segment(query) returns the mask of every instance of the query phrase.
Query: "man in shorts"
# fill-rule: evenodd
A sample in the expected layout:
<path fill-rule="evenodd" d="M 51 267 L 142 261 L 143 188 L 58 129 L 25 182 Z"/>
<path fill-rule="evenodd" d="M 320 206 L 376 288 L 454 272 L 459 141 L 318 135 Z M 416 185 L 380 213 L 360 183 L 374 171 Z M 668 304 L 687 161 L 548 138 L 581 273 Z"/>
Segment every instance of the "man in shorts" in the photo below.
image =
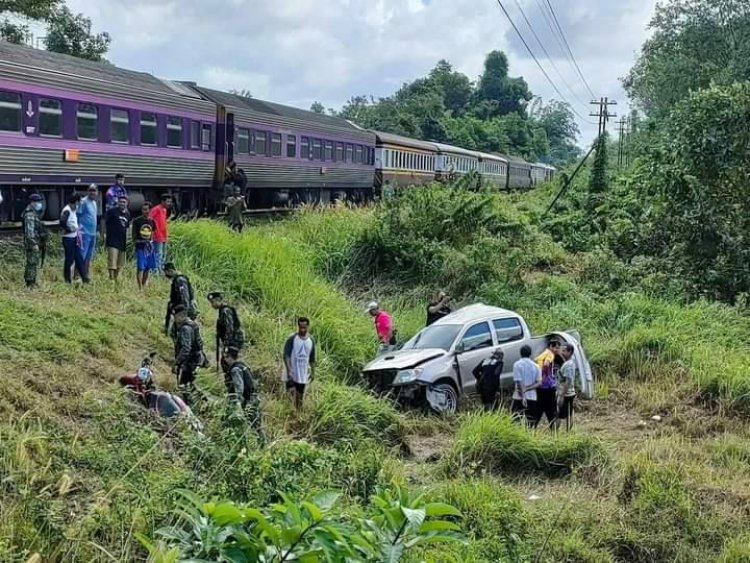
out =
<path fill-rule="evenodd" d="M 118 197 L 117 206 L 107 211 L 105 218 L 106 233 L 105 238 L 106 243 L 109 275 L 109 279 L 117 283 L 120 271 L 123 269 L 126 261 L 126 250 L 127 232 L 131 222 L 131 218 L 128 208 L 128 198 L 125 196 Z"/>
<path fill-rule="evenodd" d="M 290 335 L 285 344 L 283 354 L 287 377 L 287 387 L 295 391 L 295 407 L 298 413 L 301 409 L 306 388 L 314 377 L 316 358 L 315 344 L 309 333 L 309 320 L 305 317 L 300 317 L 297 322 L 298 328 L 297 332 Z"/>
<path fill-rule="evenodd" d="M 573 423 L 574 402 L 576 397 L 575 382 L 577 374 L 577 366 L 574 357 L 574 348 L 571 344 L 566 344 L 562 347 L 561 354 L 565 361 L 560 370 L 559 377 L 557 404 L 558 410 L 558 419 L 565 422 L 567 431 L 571 430 Z"/>
<path fill-rule="evenodd" d="M 132 221 L 132 233 L 135 250 L 137 274 L 137 282 L 140 289 L 145 288 L 149 276 L 149 272 L 155 268 L 156 261 L 153 246 L 153 236 L 155 229 L 155 223 L 149 216 L 151 207 L 149 202 L 144 202 L 141 209 L 141 215 Z"/>

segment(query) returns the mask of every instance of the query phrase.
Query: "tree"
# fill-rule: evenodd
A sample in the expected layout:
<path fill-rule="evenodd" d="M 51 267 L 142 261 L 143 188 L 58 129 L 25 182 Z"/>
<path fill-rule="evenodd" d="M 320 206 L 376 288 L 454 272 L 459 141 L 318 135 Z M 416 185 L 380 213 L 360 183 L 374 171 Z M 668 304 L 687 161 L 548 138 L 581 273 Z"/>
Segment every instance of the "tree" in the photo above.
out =
<path fill-rule="evenodd" d="M 314 101 L 310 107 L 310 111 L 315 112 L 313 113 L 324 114 L 325 112 L 325 108 L 321 102 L 317 101 Z"/>
<path fill-rule="evenodd" d="M 532 116 L 544 130 L 549 144 L 548 151 L 540 154 L 548 154 L 550 163 L 560 167 L 576 159 L 580 156 L 581 151 L 576 142 L 580 132 L 569 104 L 553 100 L 547 105 L 541 104 Z"/>
<path fill-rule="evenodd" d="M 484 71 L 479 81 L 476 92 L 478 116 L 486 118 L 513 113 L 525 115 L 526 104 L 533 98 L 527 84 L 523 78 L 512 78 L 508 76 L 509 69 L 507 57 L 502 51 L 492 51 L 486 56 Z"/>
<path fill-rule="evenodd" d="M 654 30 L 652 37 L 645 42 L 637 62 L 623 82 L 629 95 L 645 113 L 652 116 L 665 115 L 675 103 L 688 97 L 690 93 L 714 84 L 723 85 L 750 79 L 750 3 L 745 0 L 671 0 L 658 4 L 649 28 Z"/>
<path fill-rule="evenodd" d="M 70 55 L 94 61 L 103 61 L 111 42 L 111 37 L 107 32 L 92 34 L 92 24 L 90 19 L 79 13 L 74 15 L 67 6 L 62 5 L 54 9 L 48 20 L 47 31 L 45 42 L 47 50 Z"/>
<path fill-rule="evenodd" d="M 60 4 L 60 0 L 0 0 L 0 14 L 3 18 L 0 24 L 0 38 L 11 43 L 20 44 L 25 41 L 30 31 L 27 21 L 44 21 L 49 19 Z"/>
<path fill-rule="evenodd" d="M 430 73 L 428 78 L 432 85 L 442 93 L 443 102 L 446 109 L 456 115 L 461 114 L 466 108 L 470 102 L 473 91 L 473 86 L 468 77 L 461 73 L 454 70 L 451 64 L 442 59 Z"/>
<path fill-rule="evenodd" d="M 230 88 L 229 93 L 242 98 L 248 99 L 252 99 L 253 97 L 251 91 L 247 89 L 241 89 L 239 90 L 235 89 L 231 89 Z"/>

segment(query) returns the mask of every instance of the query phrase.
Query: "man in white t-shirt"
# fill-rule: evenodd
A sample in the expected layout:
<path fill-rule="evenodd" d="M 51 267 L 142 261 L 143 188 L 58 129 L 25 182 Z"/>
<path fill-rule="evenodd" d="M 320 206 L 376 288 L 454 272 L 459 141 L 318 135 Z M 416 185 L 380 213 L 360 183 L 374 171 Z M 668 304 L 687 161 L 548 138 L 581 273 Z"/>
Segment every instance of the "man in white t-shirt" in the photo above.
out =
<path fill-rule="evenodd" d="M 283 353 L 287 377 L 287 387 L 295 390 L 295 405 L 297 412 L 301 410 L 306 387 L 314 377 L 316 357 L 315 344 L 309 333 L 309 319 L 305 317 L 300 317 L 297 322 L 298 326 L 297 332 L 290 335 L 285 344 Z"/>
<path fill-rule="evenodd" d="M 537 393 L 536 389 L 542 384 L 542 374 L 540 369 L 531 358 L 531 347 L 525 344 L 520 351 L 521 358 L 513 365 L 514 394 L 513 392 L 512 410 L 515 419 L 519 420 L 524 417 L 529 425 L 533 427 L 538 423 Z"/>
<path fill-rule="evenodd" d="M 574 348 L 571 344 L 566 344 L 562 347 L 561 354 L 565 361 L 560 370 L 557 391 L 558 395 L 557 400 L 558 413 L 557 418 L 565 421 L 567 430 L 570 431 L 572 427 L 573 419 L 574 404 L 576 395 L 575 382 L 577 375 L 577 366 L 574 357 Z"/>

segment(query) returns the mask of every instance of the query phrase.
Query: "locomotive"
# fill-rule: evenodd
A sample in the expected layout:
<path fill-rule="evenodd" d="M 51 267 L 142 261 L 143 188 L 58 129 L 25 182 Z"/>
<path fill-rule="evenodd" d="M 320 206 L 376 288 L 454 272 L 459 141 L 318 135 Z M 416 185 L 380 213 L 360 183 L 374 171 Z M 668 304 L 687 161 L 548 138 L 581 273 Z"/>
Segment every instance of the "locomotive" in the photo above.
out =
<path fill-rule="evenodd" d="M 0 41 L 0 190 L 4 202 L 0 209 L 0 220 L 17 221 L 30 193 L 42 194 L 45 202 L 44 220 L 57 220 L 66 194 L 92 183 L 107 186 L 117 173 L 125 174 L 133 210 L 145 199 L 156 201 L 163 192 L 172 193 L 178 213 L 212 213 L 221 201 L 227 164 L 232 161 L 245 170 L 248 180 L 247 197 L 250 207 L 258 209 L 339 200 L 363 202 L 372 198 L 386 181 L 396 185 L 417 185 L 476 171 L 485 184 L 507 189 L 527 188 L 552 177 L 555 169 L 546 165 L 363 129 L 345 119 L 206 88 L 192 82 L 166 80 L 144 73 Z"/>

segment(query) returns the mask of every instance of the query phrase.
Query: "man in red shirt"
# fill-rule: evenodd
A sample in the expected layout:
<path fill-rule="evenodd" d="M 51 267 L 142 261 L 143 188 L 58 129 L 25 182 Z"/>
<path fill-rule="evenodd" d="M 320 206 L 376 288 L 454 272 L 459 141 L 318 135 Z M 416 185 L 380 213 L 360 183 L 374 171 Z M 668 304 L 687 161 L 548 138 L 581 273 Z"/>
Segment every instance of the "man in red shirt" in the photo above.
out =
<path fill-rule="evenodd" d="M 168 235 L 167 226 L 167 218 L 172 205 L 172 196 L 164 193 L 161 197 L 161 202 L 152 209 L 150 213 L 150 217 L 154 222 L 156 226 L 153 236 L 153 247 L 156 267 L 153 273 L 158 274 L 163 273 L 163 266 L 166 260 Z"/>
<path fill-rule="evenodd" d="M 392 318 L 390 314 L 380 308 L 378 303 L 373 301 L 368 304 L 367 311 L 374 319 L 376 332 L 379 344 L 378 349 L 378 356 L 391 350 L 395 349 L 396 341 Z"/>

